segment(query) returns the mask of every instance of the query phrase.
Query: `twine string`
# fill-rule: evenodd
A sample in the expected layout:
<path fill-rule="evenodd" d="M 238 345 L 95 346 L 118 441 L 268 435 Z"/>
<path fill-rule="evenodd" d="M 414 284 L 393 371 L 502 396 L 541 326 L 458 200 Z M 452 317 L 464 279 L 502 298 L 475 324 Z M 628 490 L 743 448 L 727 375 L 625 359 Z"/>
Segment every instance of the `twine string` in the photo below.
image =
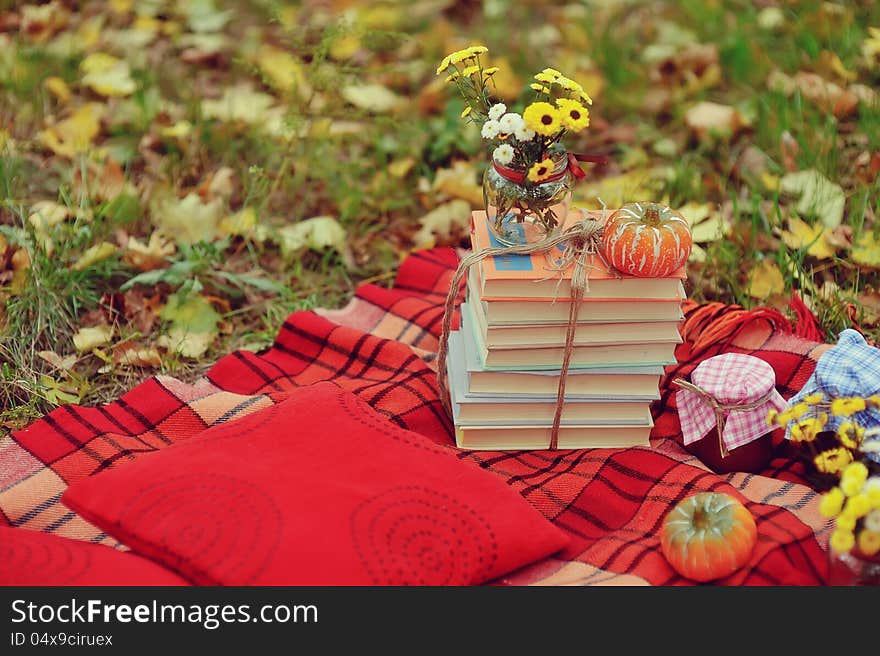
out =
<path fill-rule="evenodd" d="M 717 434 L 722 458 L 728 457 L 728 451 L 723 439 L 724 417 L 724 412 L 753 410 L 762 406 L 771 398 L 775 390 L 772 386 L 767 393 L 755 401 L 747 403 L 723 404 L 713 395 L 698 385 L 680 378 L 676 378 L 671 382 L 677 386 L 697 394 L 700 399 L 711 407 L 715 413 Z"/>
<path fill-rule="evenodd" d="M 598 252 L 604 222 L 591 217 L 586 217 L 556 236 L 545 238 L 539 242 L 505 247 L 491 247 L 478 252 L 471 253 L 461 259 L 452 279 L 445 303 L 437 358 L 438 362 L 438 384 L 441 401 L 449 417 L 453 417 L 446 366 L 448 351 L 448 340 L 457 297 L 464 277 L 472 266 L 491 256 L 514 254 L 529 254 L 548 250 L 564 242 L 569 242 L 563 252 L 562 259 L 556 268 L 561 267 L 564 261 L 574 266 L 570 288 L 570 305 L 563 359 L 557 393 L 556 404 L 549 449 L 556 450 L 564 400 L 567 373 L 570 365 L 577 320 L 583 296 L 589 289 L 587 266 L 589 256 Z M 567 266 L 559 271 L 560 277 Z"/>

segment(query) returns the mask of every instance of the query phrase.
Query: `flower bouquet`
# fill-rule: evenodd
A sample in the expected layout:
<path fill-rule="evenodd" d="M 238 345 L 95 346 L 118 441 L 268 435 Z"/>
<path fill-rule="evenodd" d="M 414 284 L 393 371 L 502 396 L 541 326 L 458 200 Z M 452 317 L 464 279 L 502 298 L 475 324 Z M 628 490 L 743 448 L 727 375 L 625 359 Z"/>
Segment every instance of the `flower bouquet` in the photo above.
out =
<path fill-rule="evenodd" d="M 845 574 L 847 583 L 880 584 L 880 349 L 870 345 L 858 331 L 846 328 L 840 333 L 837 344 L 822 354 L 805 386 L 787 404 L 781 412 L 769 414 L 770 422 L 785 427 L 786 437 L 805 462 L 808 479 L 815 489 L 824 493 L 818 510 L 834 524 L 829 539 L 832 584 L 840 574 Z"/>
<path fill-rule="evenodd" d="M 473 46 L 447 55 L 437 68 L 437 74 L 447 73 L 447 82 L 455 84 L 467 105 L 460 116 L 478 125 L 492 155 L 492 161 L 483 178 L 483 196 L 492 231 L 500 243 L 510 245 L 538 241 L 553 234 L 563 224 L 571 202 L 571 177 L 584 177 L 576 158 L 568 153 L 561 141 L 567 132 L 579 132 L 590 125 L 588 107 L 593 102 L 581 85 L 551 68 L 546 68 L 534 76 L 534 100 L 520 113 L 509 111 L 505 104 L 492 101 L 489 87 L 498 67 L 484 67 L 480 57 L 489 51 L 483 46 Z"/>

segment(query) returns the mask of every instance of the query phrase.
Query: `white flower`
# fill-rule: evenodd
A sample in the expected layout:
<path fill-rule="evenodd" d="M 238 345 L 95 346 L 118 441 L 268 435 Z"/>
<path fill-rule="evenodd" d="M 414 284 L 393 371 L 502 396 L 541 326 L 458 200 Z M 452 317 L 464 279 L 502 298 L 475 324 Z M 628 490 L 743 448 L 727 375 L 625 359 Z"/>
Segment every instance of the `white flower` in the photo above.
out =
<path fill-rule="evenodd" d="M 493 139 L 499 134 L 500 130 L 500 126 L 497 120 L 490 120 L 492 119 L 486 121 L 483 125 L 481 129 L 481 136 L 485 139 Z"/>
<path fill-rule="evenodd" d="M 500 119 L 505 113 L 507 109 L 505 104 L 501 103 L 497 103 L 490 108 L 488 112 L 489 118 L 496 121 Z"/>
<path fill-rule="evenodd" d="M 505 166 L 511 162 L 514 156 L 514 149 L 508 144 L 503 144 L 494 149 L 493 154 L 493 158 L 499 165 Z"/>
<path fill-rule="evenodd" d="M 871 511 L 865 516 L 864 521 L 864 526 L 869 530 L 880 533 L 880 509 L 876 509 Z"/>
<path fill-rule="evenodd" d="M 525 125 L 522 116 L 516 113 L 506 113 L 499 119 L 499 123 L 501 131 L 506 134 L 513 133 Z"/>
<path fill-rule="evenodd" d="M 523 142 L 529 141 L 534 138 L 536 133 L 532 130 L 528 128 L 524 124 L 516 130 L 515 129 L 514 135 L 518 141 Z"/>

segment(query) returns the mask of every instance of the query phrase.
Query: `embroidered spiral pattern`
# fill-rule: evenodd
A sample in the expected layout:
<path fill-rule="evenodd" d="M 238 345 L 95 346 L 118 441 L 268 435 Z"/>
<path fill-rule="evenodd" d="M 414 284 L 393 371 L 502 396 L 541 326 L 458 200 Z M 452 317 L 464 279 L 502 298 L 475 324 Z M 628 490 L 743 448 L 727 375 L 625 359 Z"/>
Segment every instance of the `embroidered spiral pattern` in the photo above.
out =
<path fill-rule="evenodd" d="M 55 539 L 37 534 L 31 537 L 27 529 L 15 529 L 15 539 L 6 541 L 0 539 L 0 584 L 9 586 L 20 585 L 54 585 L 75 584 L 82 575 L 90 569 L 91 555 L 87 548 L 73 548 L 62 538 Z"/>
<path fill-rule="evenodd" d="M 271 497 L 252 484 L 223 474 L 185 474 L 161 482 L 144 489 L 121 510 L 119 521 L 122 527 L 132 530 L 138 539 L 159 550 L 166 564 L 186 574 L 196 582 L 202 584 L 246 585 L 257 581 L 276 551 L 280 539 L 282 522 L 281 514 Z"/>
<path fill-rule="evenodd" d="M 372 498 L 360 505 L 352 515 L 352 530 L 354 546 L 372 581 L 378 585 L 465 585 L 485 580 L 489 575 L 497 558 L 497 541 L 487 522 L 465 504 L 444 493 L 415 486 L 392 488 Z"/>

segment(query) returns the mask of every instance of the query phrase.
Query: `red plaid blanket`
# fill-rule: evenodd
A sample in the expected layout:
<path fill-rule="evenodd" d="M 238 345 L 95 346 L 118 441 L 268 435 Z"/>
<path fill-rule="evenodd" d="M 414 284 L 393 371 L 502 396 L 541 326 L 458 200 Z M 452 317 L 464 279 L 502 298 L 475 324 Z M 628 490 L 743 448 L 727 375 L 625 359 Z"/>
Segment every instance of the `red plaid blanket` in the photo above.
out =
<path fill-rule="evenodd" d="M 285 321 L 273 346 L 262 353 L 236 352 L 221 359 L 203 379 L 189 385 L 167 376 L 153 377 L 111 404 L 99 407 L 64 406 L 0 443 L 0 523 L 114 546 L 114 541 L 61 504 L 58 498 L 70 483 L 187 438 L 217 423 L 232 421 L 278 401 L 294 388 L 328 380 L 354 393 L 396 423 L 453 450 L 451 424 L 438 398 L 434 362 L 445 294 L 458 256 L 448 248 L 415 252 L 402 264 L 393 289 L 363 284 L 346 309 L 295 312 Z M 683 449 L 673 390 L 667 381 L 686 375 L 703 359 L 727 351 L 753 354 L 769 362 L 777 373 L 777 387 L 786 399 L 801 389 L 826 345 L 798 336 L 787 318 L 767 308 L 750 311 L 724 305 L 687 303 L 677 367 L 669 367 L 661 385 L 662 399 L 655 404 L 651 448 L 516 452 L 455 452 L 502 478 L 572 538 L 566 551 L 504 578 L 499 584 L 637 584 L 664 585 L 689 583 L 670 568 L 659 550 L 658 527 L 673 504 L 692 493 L 705 490 L 726 491 L 743 501 L 756 518 L 760 540 L 749 565 L 720 583 L 732 585 L 813 585 L 827 583 L 827 524 L 818 511 L 818 495 L 804 482 L 799 464 L 784 455 L 782 444 L 770 467 L 760 475 L 741 473 L 717 476 Z"/>

